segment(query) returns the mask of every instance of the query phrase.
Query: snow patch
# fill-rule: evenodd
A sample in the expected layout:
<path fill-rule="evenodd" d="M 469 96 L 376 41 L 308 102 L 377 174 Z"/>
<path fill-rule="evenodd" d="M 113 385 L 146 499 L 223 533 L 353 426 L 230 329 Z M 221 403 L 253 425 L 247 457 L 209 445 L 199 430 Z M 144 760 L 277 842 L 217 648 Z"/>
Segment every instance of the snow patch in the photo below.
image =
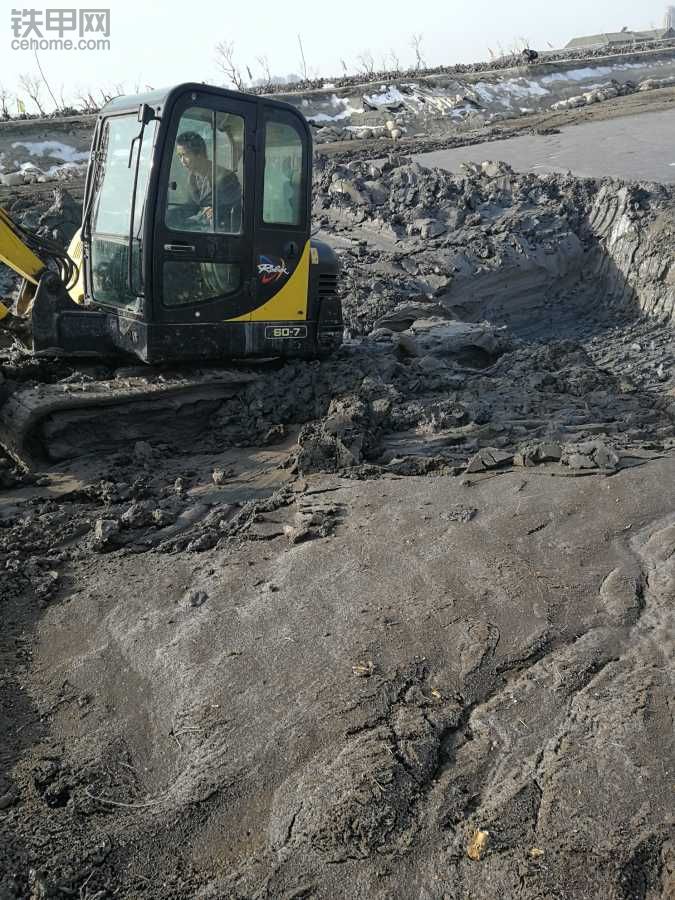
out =
<path fill-rule="evenodd" d="M 512 107 L 511 98 L 520 99 L 548 96 L 551 92 L 536 81 L 524 79 L 512 79 L 494 83 L 479 82 L 474 85 L 474 89 L 483 102 L 490 103 L 497 101 L 508 108 Z"/>
<path fill-rule="evenodd" d="M 635 69 L 642 69 L 646 68 L 645 63 L 623 63 L 610 66 L 585 67 L 564 72 L 559 72 L 544 76 L 541 80 L 542 84 L 550 84 L 568 81 L 579 82 L 593 78 L 604 77 L 608 77 L 617 72 Z M 648 67 L 661 66 L 668 63 L 660 59 L 650 62 Z"/>
<path fill-rule="evenodd" d="M 399 105 L 405 103 L 405 98 L 396 85 L 384 87 L 380 94 L 364 95 L 364 101 L 369 105 L 376 108 L 386 107 Z"/>
<path fill-rule="evenodd" d="M 85 173 L 87 168 L 86 164 L 75 162 L 67 162 L 64 164 L 51 166 L 44 174 L 49 177 L 66 178 L 75 177 Z"/>
<path fill-rule="evenodd" d="M 11 148 L 15 148 L 23 147 L 28 154 L 35 156 L 48 156 L 62 160 L 67 163 L 79 162 L 88 160 L 89 156 L 89 151 L 78 151 L 71 146 L 57 141 L 42 141 L 40 142 L 14 142 Z"/>
<path fill-rule="evenodd" d="M 340 121 L 354 115 L 363 114 L 364 110 L 351 106 L 349 99 L 343 98 L 338 98 L 334 93 L 330 99 L 329 103 L 332 108 L 340 110 L 333 115 L 321 112 L 307 116 L 307 120 L 313 124 L 323 124 Z"/>

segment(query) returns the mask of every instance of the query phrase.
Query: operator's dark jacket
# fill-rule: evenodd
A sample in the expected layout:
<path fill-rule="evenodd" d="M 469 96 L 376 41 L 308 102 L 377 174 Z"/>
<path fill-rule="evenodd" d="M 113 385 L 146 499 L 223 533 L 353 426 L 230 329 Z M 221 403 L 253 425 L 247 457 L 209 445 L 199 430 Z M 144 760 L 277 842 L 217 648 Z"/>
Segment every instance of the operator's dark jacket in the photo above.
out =
<path fill-rule="evenodd" d="M 216 230 L 232 233 L 238 233 L 241 228 L 241 214 L 242 194 L 240 182 L 237 176 L 234 172 L 219 168 L 217 172 L 216 187 L 216 202 L 214 211 L 216 216 L 215 225 Z M 189 188 L 192 202 L 200 209 L 208 207 L 214 207 L 211 175 L 192 172 L 189 176 Z"/>

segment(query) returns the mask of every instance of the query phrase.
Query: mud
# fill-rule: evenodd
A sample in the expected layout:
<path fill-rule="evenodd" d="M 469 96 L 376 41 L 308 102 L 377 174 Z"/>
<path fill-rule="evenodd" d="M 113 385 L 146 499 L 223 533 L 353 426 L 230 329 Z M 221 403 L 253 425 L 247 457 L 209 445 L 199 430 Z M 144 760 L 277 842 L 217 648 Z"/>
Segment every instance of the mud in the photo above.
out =
<path fill-rule="evenodd" d="M 672 759 L 673 406 L 673 193 L 664 186 L 519 175 L 500 163 L 468 168 L 460 177 L 393 157 L 384 164 L 326 162 L 317 175 L 314 219 L 341 255 L 349 340 L 332 360 L 241 370 L 240 385 L 200 410 L 179 433 L 169 414 L 124 422 L 110 413 L 85 432 L 77 415 L 42 429 L 47 455 L 29 474 L 0 459 L 0 472 L 13 472 L 0 494 L 0 659 L 0 898 L 177 898 L 597 898 L 656 900 L 673 896 Z M 3 354 L 1 389 L 6 399 L 40 381 L 45 389 L 93 391 L 117 378 L 128 392 L 139 375 L 121 368 L 27 361 L 17 347 Z M 22 216 L 45 211 L 27 204 Z"/>

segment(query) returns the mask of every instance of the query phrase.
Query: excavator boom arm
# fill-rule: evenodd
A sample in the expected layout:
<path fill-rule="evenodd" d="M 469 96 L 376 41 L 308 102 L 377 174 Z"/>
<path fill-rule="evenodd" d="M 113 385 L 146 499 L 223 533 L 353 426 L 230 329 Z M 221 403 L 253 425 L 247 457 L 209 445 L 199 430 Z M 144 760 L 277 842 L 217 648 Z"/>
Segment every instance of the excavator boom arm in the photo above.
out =
<path fill-rule="evenodd" d="M 37 286 L 40 277 L 46 268 L 45 263 L 36 256 L 26 245 L 20 236 L 7 213 L 0 207 L 0 261 L 12 269 L 20 276 L 33 284 Z"/>

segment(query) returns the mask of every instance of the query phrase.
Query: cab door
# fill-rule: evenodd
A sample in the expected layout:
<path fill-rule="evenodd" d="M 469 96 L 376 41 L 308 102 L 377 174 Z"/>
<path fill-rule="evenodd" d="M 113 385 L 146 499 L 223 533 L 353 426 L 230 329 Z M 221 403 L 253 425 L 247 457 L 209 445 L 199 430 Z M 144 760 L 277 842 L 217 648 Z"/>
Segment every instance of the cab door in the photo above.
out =
<path fill-rule="evenodd" d="M 217 322 L 233 319 L 248 319 L 254 301 L 255 283 L 253 279 L 253 237 L 254 227 L 256 102 L 205 91 L 188 91 L 177 100 L 173 109 L 161 163 L 155 216 L 153 274 L 154 319 L 158 322 L 179 324 Z"/>
<path fill-rule="evenodd" d="M 307 317 L 310 256 L 311 174 L 311 138 L 306 120 L 290 106 L 262 101 L 258 131 L 259 187 L 254 254 L 254 263 L 257 280 L 255 306 L 251 315 L 251 321 L 288 322 L 305 322 Z M 301 330 L 294 329 L 292 335 L 301 337 Z"/>

